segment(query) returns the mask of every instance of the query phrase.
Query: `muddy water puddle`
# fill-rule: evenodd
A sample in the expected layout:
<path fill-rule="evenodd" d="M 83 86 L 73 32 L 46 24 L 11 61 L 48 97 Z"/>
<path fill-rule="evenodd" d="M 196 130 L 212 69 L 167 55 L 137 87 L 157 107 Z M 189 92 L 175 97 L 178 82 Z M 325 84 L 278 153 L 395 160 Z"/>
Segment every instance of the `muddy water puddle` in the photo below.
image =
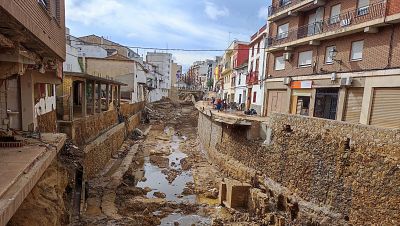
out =
<path fill-rule="evenodd" d="M 167 168 L 162 168 L 154 164 L 151 160 L 149 156 L 144 157 L 143 170 L 144 181 L 139 181 L 136 186 L 142 188 L 148 188 L 153 189 L 147 193 L 147 198 L 156 198 L 156 194 L 162 193 L 165 194 L 165 200 L 172 202 L 179 203 L 196 204 L 198 199 L 197 195 L 183 195 L 186 187 L 187 190 L 188 185 L 193 184 L 194 180 L 191 169 L 182 170 L 181 161 L 188 156 L 180 150 L 180 146 L 187 138 L 183 136 L 174 135 L 173 129 L 167 128 L 164 131 L 164 135 L 171 138 L 169 141 L 159 142 L 156 148 L 159 149 L 167 146 L 171 153 L 160 156 L 167 159 L 169 163 Z M 177 222 L 181 225 L 211 225 L 211 219 L 202 215 L 206 215 L 199 213 L 186 215 L 178 212 L 181 212 L 177 209 L 176 212 L 169 215 L 161 220 L 161 225 L 173 225 Z M 172 171 L 178 175 L 172 180 L 168 180 L 167 172 L 171 172 Z M 154 214 L 157 215 L 156 211 Z"/>

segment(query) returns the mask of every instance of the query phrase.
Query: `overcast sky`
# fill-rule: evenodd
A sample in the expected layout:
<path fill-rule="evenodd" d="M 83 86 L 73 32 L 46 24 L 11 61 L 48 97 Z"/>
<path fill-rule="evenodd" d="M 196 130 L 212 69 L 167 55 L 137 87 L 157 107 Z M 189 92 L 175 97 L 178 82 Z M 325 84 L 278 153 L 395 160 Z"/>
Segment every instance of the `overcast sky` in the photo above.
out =
<path fill-rule="evenodd" d="M 132 46 L 167 48 L 204 49 L 225 49 L 234 38 L 248 42 L 250 36 L 266 23 L 267 10 L 270 0 L 84 0 L 66 0 L 66 7 L 67 25 L 71 30 L 71 35 L 80 36 L 94 34 L 106 37 L 123 45 Z M 196 60 L 203 60 L 207 58 L 212 58 L 221 53 L 211 52 L 172 52 L 177 62 L 183 64 L 185 68 Z M 145 50 L 139 50 L 139 54 L 144 54 Z"/>

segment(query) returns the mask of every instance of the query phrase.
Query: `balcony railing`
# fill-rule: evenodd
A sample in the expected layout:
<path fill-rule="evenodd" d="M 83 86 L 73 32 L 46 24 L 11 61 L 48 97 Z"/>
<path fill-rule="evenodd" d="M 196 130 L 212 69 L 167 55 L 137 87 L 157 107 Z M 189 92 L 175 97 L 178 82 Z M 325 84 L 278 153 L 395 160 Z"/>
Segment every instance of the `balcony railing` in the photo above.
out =
<path fill-rule="evenodd" d="M 320 21 L 302 26 L 284 33 L 280 33 L 274 37 L 269 37 L 268 44 L 271 47 L 291 42 L 300 39 L 320 34 L 339 30 L 343 28 L 349 27 L 366 22 L 376 19 L 382 18 L 385 16 L 386 6 L 386 2 L 382 1 L 368 5 L 368 6 L 351 10 L 337 16 L 329 18 L 325 20 Z"/>
<path fill-rule="evenodd" d="M 258 77 L 259 73 L 258 71 L 254 71 L 252 72 L 251 72 L 247 75 L 246 80 L 246 84 L 249 85 L 253 85 L 258 84 L 259 80 L 258 81 L 259 75 Z"/>
<path fill-rule="evenodd" d="M 278 0 L 280 1 L 273 3 L 270 7 L 269 5 L 268 14 L 269 17 L 286 9 L 293 5 L 294 5 L 303 1 L 305 0 Z"/>

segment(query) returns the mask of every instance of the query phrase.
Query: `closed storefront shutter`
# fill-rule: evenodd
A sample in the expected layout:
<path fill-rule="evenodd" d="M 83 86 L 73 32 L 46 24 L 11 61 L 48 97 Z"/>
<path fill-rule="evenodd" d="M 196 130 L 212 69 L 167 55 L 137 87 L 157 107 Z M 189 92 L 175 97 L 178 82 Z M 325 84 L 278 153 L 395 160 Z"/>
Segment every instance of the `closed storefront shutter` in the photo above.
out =
<path fill-rule="evenodd" d="M 347 97 L 345 109 L 345 112 L 343 120 L 347 122 L 354 123 L 360 123 L 361 108 L 362 106 L 363 97 L 364 89 L 362 88 L 350 88 L 347 93 Z"/>
<path fill-rule="evenodd" d="M 285 104 L 286 104 L 286 97 L 287 91 L 285 90 L 271 90 L 269 91 L 268 91 L 267 116 L 269 116 L 274 112 L 283 113 Z"/>
<path fill-rule="evenodd" d="M 372 107 L 371 111 L 370 124 L 376 126 L 388 128 L 400 128 L 400 88 L 375 88 L 374 93 Z"/>

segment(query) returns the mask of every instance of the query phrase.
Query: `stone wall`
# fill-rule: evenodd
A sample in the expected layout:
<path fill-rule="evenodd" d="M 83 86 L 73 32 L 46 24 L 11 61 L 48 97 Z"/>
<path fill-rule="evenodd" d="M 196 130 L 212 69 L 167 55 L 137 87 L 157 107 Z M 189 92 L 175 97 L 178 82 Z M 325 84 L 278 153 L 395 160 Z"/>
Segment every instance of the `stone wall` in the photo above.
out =
<path fill-rule="evenodd" d="M 400 151 L 400 130 L 380 129 L 368 126 L 347 124 L 342 122 L 288 115 L 276 114 L 272 116 L 269 126 L 272 130 L 271 145 L 263 146 L 261 142 L 246 140 L 247 127 L 229 126 L 212 121 L 209 117 L 199 113 L 199 132 L 200 140 L 210 156 L 229 176 L 242 181 L 249 182 L 265 191 L 271 201 L 265 215 L 272 219 L 269 213 L 275 210 L 280 211 L 280 216 L 273 216 L 274 220 L 284 217 L 287 223 L 307 223 L 318 222 L 323 225 L 340 225 L 347 222 L 356 225 L 363 225 L 367 223 L 381 225 L 398 225 L 400 221 L 400 189 L 400 172 L 398 159 Z M 249 207 L 259 205 L 254 203 Z"/>
<path fill-rule="evenodd" d="M 89 144 L 84 148 L 84 158 L 83 162 L 84 172 L 84 176 L 86 179 L 91 178 L 103 169 L 107 163 L 110 159 L 122 145 L 128 133 L 132 131 L 140 124 L 141 118 L 141 111 L 127 119 L 125 123 L 121 123 L 101 135 Z"/>
<path fill-rule="evenodd" d="M 94 176 L 103 169 L 112 156 L 119 148 L 125 140 L 125 126 L 123 123 L 116 126 L 100 136 L 84 148 L 84 170 L 85 178 L 90 178 Z"/>
<path fill-rule="evenodd" d="M 56 110 L 52 111 L 43 115 L 38 116 L 38 127 L 41 133 L 56 133 L 57 131 L 57 121 Z"/>
<path fill-rule="evenodd" d="M 144 109 L 145 103 L 146 102 L 138 102 L 140 103 L 128 104 L 122 104 L 120 110 L 121 114 L 125 116 L 129 116 L 133 115 L 137 113 L 143 109 Z"/>
<path fill-rule="evenodd" d="M 78 145 L 82 145 L 87 143 L 94 139 L 102 133 L 114 126 L 118 123 L 118 114 L 116 110 L 112 110 L 104 112 L 100 114 L 91 115 L 90 117 L 82 118 L 78 119 L 73 122 L 73 130 L 74 132 L 73 139 Z"/>

